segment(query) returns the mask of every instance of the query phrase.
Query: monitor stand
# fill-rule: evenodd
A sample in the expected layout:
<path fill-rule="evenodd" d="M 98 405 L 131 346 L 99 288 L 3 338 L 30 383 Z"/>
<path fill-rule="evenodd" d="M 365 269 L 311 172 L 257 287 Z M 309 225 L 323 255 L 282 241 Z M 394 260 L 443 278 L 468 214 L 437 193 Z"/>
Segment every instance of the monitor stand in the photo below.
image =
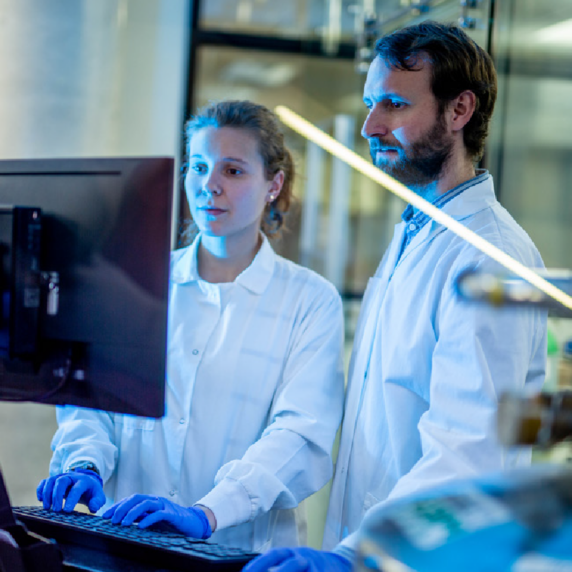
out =
<path fill-rule="evenodd" d="M 62 554 L 57 544 L 27 530 L 25 526 L 16 520 L 13 514 L 7 490 L 4 481 L 2 473 L 0 468 L 0 572 L 61 572 L 65 570 L 62 563 Z"/>

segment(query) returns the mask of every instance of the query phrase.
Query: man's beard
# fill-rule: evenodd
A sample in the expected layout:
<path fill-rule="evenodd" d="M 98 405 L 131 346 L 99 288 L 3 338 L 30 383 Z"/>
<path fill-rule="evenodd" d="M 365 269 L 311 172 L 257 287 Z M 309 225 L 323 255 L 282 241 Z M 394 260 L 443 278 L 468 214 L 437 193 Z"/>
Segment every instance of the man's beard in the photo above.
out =
<path fill-rule="evenodd" d="M 378 139 L 370 139 L 370 151 L 374 164 L 386 173 L 399 181 L 406 186 L 415 188 L 424 187 L 440 178 L 445 165 L 450 156 L 453 144 L 451 140 L 447 139 L 445 126 L 441 115 L 433 127 L 420 139 L 411 144 L 405 149 L 396 142 L 390 144 Z M 396 160 L 387 160 L 383 157 L 377 157 L 377 151 L 385 146 L 397 150 L 398 156 Z"/>

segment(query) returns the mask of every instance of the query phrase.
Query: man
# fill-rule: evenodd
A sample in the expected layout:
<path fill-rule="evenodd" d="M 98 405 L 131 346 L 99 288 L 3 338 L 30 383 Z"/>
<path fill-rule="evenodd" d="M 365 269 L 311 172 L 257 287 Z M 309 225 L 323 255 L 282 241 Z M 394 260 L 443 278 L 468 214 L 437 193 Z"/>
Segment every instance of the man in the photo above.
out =
<path fill-rule="evenodd" d="M 499 397 L 502 392 L 540 389 L 544 376 L 546 344 L 546 314 L 540 311 L 491 308 L 463 302 L 455 295 L 454 279 L 466 268 L 497 271 L 497 264 L 469 244 L 409 205 L 375 276 L 368 284 L 354 341 L 342 435 L 324 537 L 324 552 L 307 548 L 274 550 L 253 562 L 246 570 L 258 572 L 276 564 L 276 570 L 350 570 L 357 543 L 356 532 L 367 510 L 381 510 L 387 501 L 461 478 L 529 463 L 530 453 L 504 450 L 496 440 L 495 419 Z M 439 208 L 527 266 L 542 267 L 542 259 L 530 239 L 495 198 L 491 175 L 474 167 L 481 156 L 496 96 L 496 76 L 491 58 L 458 28 L 429 21 L 396 32 L 379 40 L 364 88 L 364 100 L 370 111 L 361 132 L 369 142 L 373 162 Z"/>

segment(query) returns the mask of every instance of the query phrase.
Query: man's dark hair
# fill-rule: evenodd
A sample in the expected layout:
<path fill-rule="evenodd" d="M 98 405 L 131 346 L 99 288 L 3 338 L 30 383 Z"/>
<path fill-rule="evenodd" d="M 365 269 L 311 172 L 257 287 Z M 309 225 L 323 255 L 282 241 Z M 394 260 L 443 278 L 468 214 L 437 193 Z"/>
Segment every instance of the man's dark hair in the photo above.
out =
<path fill-rule="evenodd" d="M 376 45 L 376 54 L 384 60 L 391 68 L 412 71 L 419 69 L 419 57 L 427 54 L 432 64 L 432 90 L 438 102 L 440 113 L 444 110 L 447 104 L 465 90 L 471 90 L 476 95 L 476 106 L 472 117 L 463 130 L 465 145 L 468 153 L 475 162 L 482 157 L 490 119 L 492 115 L 497 94 L 497 85 L 496 72 L 491 57 L 457 26 L 430 21 L 426 21 L 396 31 L 381 38 Z"/>

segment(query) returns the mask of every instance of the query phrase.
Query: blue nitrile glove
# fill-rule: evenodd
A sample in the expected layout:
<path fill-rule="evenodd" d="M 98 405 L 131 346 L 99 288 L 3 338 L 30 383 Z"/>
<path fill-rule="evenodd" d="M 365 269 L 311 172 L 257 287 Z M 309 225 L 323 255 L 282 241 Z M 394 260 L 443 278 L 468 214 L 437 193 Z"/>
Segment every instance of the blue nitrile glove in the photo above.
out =
<path fill-rule="evenodd" d="M 78 503 L 86 505 L 91 512 L 97 512 L 105 503 L 106 499 L 103 490 L 103 482 L 100 476 L 92 470 L 77 469 L 76 470 L 56 475 L 43 480 L 39 484 L 36 491 L 37 499 L 42 502 L 44 509 L 58 512 L 62 511 L 71 512 Z M 62 505 L 65 498 L 65 507 Z"/>
<path fill-rule="evenodd" d="M 251 561 L 247 566 L 243 568 L 243 572 L 265 572 L 272 568 L 272 572 L 351 572 L 352 568 L 352 563 L 348 560 L 340 555 L 332 552 L 321 551 L 305 547 L 299 547 L 295 548 L 279 548 L 273 549 Z"/>
<path fill-rule="evenodd" d="M 134 494 L 110 507 L 101 517 L 110 519 L 115 524 L 119 524 L 127 526 L 133 524 L 136 520 L 141 519 L 138 524 L 139 528 L 145 528 L 160 522 L 167 522 L 179 531 L 190 537 L 201 539 L 209 538 L 212 533 L 211 526 L 205 513 L 200 509 L 193 507 L 186 508 L 170 501 L 166 498 L 139 494 Z"/>

